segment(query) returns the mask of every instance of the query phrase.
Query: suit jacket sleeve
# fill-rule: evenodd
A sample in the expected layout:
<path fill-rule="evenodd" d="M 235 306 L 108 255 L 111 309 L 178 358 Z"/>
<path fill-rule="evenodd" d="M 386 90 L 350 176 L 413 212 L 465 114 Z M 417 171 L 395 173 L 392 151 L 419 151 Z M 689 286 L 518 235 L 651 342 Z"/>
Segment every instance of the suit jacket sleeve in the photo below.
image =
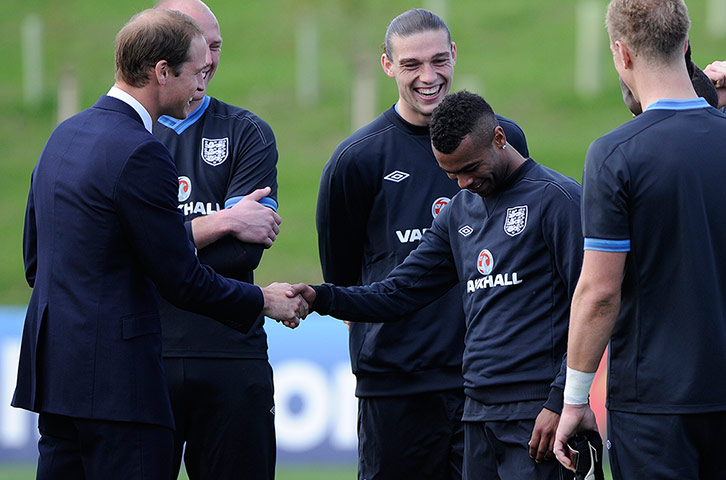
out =
<path fill-rule="evenodd" d="M 194 254 L 194 248 L 185 234 L 183 217 L 175 205 L 178 187 L 176 170 L 168 151 L 160 142 L 153 140 L 142 144 L 129 158 L 115 187 L 114 198 L 122 227 L 137 257 L 163 297 L 178 307 L 210 316 L 238 330 L 247 331 L 256 320 L 265 302 L 261 290 L 256 286 L 227 279 L 216 274 L 211 268 L 201 265 Z"/>
<path fill-rule="evenodd" d="M 32 181 L 31 177 L 31 183 L 26 210 L 23 240 L 23 252 L 26 281 L 31 288 L 34 287 L 37 268 L 37 230 L 35 214 L 34 199 Z"/>

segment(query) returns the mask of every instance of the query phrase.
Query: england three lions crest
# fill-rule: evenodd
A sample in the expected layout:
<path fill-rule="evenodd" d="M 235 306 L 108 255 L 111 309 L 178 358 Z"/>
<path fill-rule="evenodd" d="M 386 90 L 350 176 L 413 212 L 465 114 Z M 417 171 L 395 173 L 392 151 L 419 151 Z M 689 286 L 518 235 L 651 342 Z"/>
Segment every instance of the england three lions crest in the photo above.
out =
<path fill-rule="evenodd" d="M 212 166 L 216 166 L 221 164 L 228 158 L 228 138 L 212 139 L 202 138 L 202 144 L 201 155 L 203 160 L 208 164 Z"/>
<path fill-rule="evenodd" d="M 509 208 L 507 210 L 507 214 L 504 223 L 504 230 L 507 235 L 513 237 L 521 233 L 525 229 L 527 222 L 528 210 L 528 206 L 520 206 Z"/>

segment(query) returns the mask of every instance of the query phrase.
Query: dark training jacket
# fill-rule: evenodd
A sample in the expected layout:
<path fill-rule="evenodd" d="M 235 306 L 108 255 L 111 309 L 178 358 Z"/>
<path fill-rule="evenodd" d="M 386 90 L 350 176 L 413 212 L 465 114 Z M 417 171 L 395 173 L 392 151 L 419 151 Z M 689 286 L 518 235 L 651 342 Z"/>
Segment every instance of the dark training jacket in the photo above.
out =
<path fill-rule="evenodd" d="M 340 144 L 323 170 L 317 208 L 317 223 L 321 264 L 325 281 L 343 286 L 370 284 L 383 279 L 417 247 L 424 233 L 451 198 L 459 192 L 459 188 L 438 165 L 432 151 L 428 127 L 414 126 L 403 120 L 392 107 Z M 397 323 L 354 323 L 350 329 L 350 354 L 353 372 L 357 378 L 356 396 L 363 397 L 413 394 L 462 388 L 461 362 L 464 345 L 465 326 L 460 293 L 445 284 L 435 295 L 441 299 L 416 311 L 396 312 Z M 498 117 L 509 142 L 524 155 L 528 155 L 524 134 L 517 124 L 503 117 Z M 371 321 L 379 321 L 374 314 Z"/>

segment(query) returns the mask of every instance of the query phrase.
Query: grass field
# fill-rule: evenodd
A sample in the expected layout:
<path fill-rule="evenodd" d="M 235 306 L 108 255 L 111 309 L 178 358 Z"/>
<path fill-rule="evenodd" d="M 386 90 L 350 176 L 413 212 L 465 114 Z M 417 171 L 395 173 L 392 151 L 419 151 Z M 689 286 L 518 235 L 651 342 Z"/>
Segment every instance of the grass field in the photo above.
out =
<path fill-rule="evenodd" d="M 351 133 L 351 87 L 356 62 L 372 67 L 376 84 L 375 112 L 383 110 L 396 100 L 395 84 L 379 70 L 379 48 L 388 20 L 402 11 L 422 4 L 410 0 L 325 1 L 271 0 L 267 2 L 245 2 L 244 8 L 229 0 L 209 0 L 220 21 L 224 42 L 221 66 L 210 88 L 210 93 L 232 103 L 243 105 L 266 119 L 276 132 L 279 152 L 279 201 L 283 224 L 277 243 L 265 255 L 257 275 L 258 284 L 266 284 L 274 280 L 317 282 L 321 279 L 317 256 L 314 211 L 320 171 L 337 143 Z M 448 1 L 446 19 L 459 50 L 453 89 L 465 87 L 485 95 L 496 111 L 517 121 L 525 130 L 533 159 L 580 180 L 586 147 L 593 139 L 628 119 L 628 113 L 622 104 L 604 33 L 600 57 L 602 92 L 584 99 L 574 94 L 574 71 L 576 0 L 532 0 L 479 2 L 475 0 Z M 0 8 L 0 38 L 4 60 L 0 70 L 0 139 L 4 153 L 0 173 L 0 304 L 25 304 L 30 293 L 23 279 L 21 252 L 22 223 L 30 172 L 55 122 L 57 83 L 62 71 L 73 71 L 78 81 L 81 108 L 89 106 L 111 86 L 113 74 L 113 36 L 133 12 L 150 6 L 152 1 L 98 2 L 90 0 L 4 0 Z M 22 100 L 20 25 L 29 13 L 39 14 L 45 25 L 45 87 L 41 103 L 29 107 Z M 307 13 L 317 21 L 320 101 L 313 105 L 299 105 L 295 99 L 296 83 L 310 80 L 295 78 L 295 45 L 296 19 Z M 705 33 L 706 0 L 688 1 L 693 23 L 691 34 L 695 61 L 702 66 L 723 55 L 722 42 Z"/>

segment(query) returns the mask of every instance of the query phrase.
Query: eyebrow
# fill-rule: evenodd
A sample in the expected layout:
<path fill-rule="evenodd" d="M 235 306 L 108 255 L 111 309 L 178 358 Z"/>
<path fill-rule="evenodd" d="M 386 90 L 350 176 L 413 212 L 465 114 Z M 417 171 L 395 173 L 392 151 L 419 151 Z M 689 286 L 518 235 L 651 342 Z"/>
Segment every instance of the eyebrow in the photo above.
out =
<path fill-rule="evenodd" d="M 431 57 L 431 60 L 436 60 L 444 58 L 450 58 L 451 54 L 447 51 L 448 52 L 442 52 L 435 54 Z M 398 62 L 402 64 L 403 63 L 419 62 L 423 61 L 421 59 L 412 57 L 413 58 L 403 58 L 398 60 Z"/>
<path fill-rule="evenodd" d="M 460 169 L 456 171 L 451 171 L 441 168 L 443 169 L 445 173 L 455 175 L 472 169 L 478 166 L 481 162 L 481 160 L 474 160 Z"/>

